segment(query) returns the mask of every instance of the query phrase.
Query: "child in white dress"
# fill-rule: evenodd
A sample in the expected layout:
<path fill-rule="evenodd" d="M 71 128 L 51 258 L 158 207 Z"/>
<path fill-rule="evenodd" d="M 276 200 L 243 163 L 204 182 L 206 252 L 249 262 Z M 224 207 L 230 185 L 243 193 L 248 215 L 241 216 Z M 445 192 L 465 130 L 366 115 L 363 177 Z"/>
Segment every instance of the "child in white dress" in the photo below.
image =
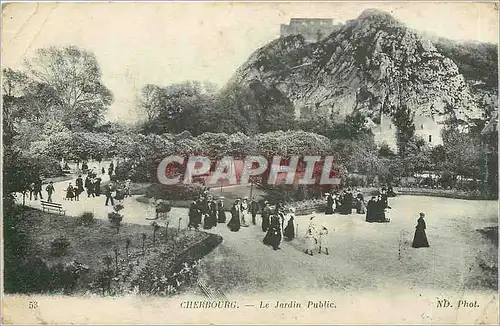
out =
<path fill-rule="evenodd" d="M 305 253 L 310 255 L 313 256 L 313 252 L 315 248 L 316 244 L 315 232 L 314 228 L 310 227 L 309 227 L 306 233 L 305 238 Z"/>
<path fill-rule="evenodd" d="M 324 226 L 323 225 L 319 233 L 319 254 L 323 253 L 322 252 L 322 248 L 324 248 L 327 255 L 329 255 L 328 246 L 328 238 L 327 240 L 328 234 L 328 229 Z"/>

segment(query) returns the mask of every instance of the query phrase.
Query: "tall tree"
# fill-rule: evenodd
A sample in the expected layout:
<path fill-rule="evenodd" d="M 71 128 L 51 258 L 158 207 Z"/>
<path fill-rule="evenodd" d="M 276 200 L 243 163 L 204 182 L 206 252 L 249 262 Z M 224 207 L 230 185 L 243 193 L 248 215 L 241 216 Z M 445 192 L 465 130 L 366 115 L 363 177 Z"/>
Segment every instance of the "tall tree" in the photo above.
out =
<path fill-rule="evenodd" d="M 398 107 L 392 118 L 393 122 L 397 129 L 396 134 L 397 144 L 400 156 L 405 158 L 406 154 L 406 150 L 409 142 L 413 137 L 415 133 L 414 114 L 409 107 L 405 104 Z"/>
<path fill-rule="evenodd" d="M 15 127 L 15 122 L 22 118 L 25 114 L 25 106 L 23 105 L 25 84 L 28 82 L 28 77 L 20 71 L 16 71 L 10 68 L 6 68 L 2 70 L 2 99 L 3 121 L 3 138 L 4 144 L 9 144 L 16 132 Z"/>
<path fill-rule="evenodd" d="M 149 110 L 151 119 L 145 123 L 144 128 L 146 132 L 152 132 L 160 134 L 168 132 L 177 133 L 187 130 L 194 134 L 200 134 L 199 123 L 204 120 L 204 116 L 207 111 L 213 107 L 213 95 L 211 91 L 213 87 L 208 84 L 204 84 L 197 82 L 183 82 L 185 83 L 174 84 L 161 88 L 151 85 L 146 85 L 142 92 L 144 110 Z M 149 101 L 145 101 L 145 95 L 149 97 Z M 147 109 L 144 105 L 149 106 Z M 208 85 L 208 89 L 204 87 Z"/>
<path fill-rule="evenodd" d="M 93 53 L 74 46 L 67 46 L 62 48 L 52 47 L 38 49 L 35 57 L 31 60 L 25 60 L 28 75 L 39 89 L 30 91 L 38 96 L 37 102 L 50 106 L 50 111 L 46 108 L 43 114 L 52 115 L 62 120 L 69 129 L 91 129 L 101 120 L 106 109 L 113 101 L 112 92 L 101 82 L 102 74 L 96 57 Z"/>
<path fill-rule="evenodd" d="M 162 88 L 156 85 L 151 84 L 147 84 L 142 88 L 140 96 L 140 105 L 146 114 L 147 121 L 151 122 L 160 115 L 162 100 Z"/>

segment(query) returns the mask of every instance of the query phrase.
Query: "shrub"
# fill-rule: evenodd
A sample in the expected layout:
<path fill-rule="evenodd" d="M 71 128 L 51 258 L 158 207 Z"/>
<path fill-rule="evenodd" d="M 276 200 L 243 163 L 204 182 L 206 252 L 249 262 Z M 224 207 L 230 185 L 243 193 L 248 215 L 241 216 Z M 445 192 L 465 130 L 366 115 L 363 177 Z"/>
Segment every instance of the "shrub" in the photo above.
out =
<path fill-rule="evenodd" d="M 70 243 L 68 239 L 64 237 L 59 237 L 54 240 L 51 244 L 51 253 L 53 256 L 60 257 L 67 254 Z"/>
<path fill-rule="evenodd" d="M 7 265 L 5 276 L 13 279 L 17 282 L 6 282 L 5 291 L 9 293 L 36 293 L 45 292 L 50 289 L 51 277 L 51 272 L 45 261 L 38 257 L 30 259 L 19 261 L 19 265 L 7 270 Z"/>
<path fill-rule="evenodd" d="M 145 270 L 141 273 L 141 280 L 138 286 L 139 293 L 168 296 L 178 293 L 181 287 L 186 285 L 193 284 L 197 281 L 199 273 L 200 259 L 175 265 L 173 269 L 167 269 L 163 268 L 163 265 L 155 263 L 148 263 Z"/>
<path fill-rule="evenodd" d="M 89 270 L 89 267 L 75 261 L 65 264 L 60 263 L 50 267 L 45 261 L 38 257 L 27 259 L 20 263 L 12 273 L 11 277 L 15 277 L 18 280 L 16 288 L 6 288 L 6 292 L 13 293 L 42 293 L 52 291 L 63 291 L 68 294 L 74 290 L 81 275 Z"/>
<path fill-rule="evenodd" d="M 111 223 L 112 224 L 116 226 L 120 226 L 119 225 L 124 217 L 120 214 L 116 212 L 112 212 L 108 214 L 108 218 Z"/>
<path fill-rule="evenodd" d="M 117 166 L 115 170 L 115 175 L 118 180 L 124 180 L 131 179 L 132 182 L 150 182 L 151 180 L 152 163 L 147 163 L 145 159 L 140 160 L 132 160 L 121 162 Z"/>
<path fill-rule="evenodd" d="M 65 264 L 59 263 L 51 268 L 51 272 L 52 276 L 50 288 L 53 290 L 63 290 L 67 294 L 71 293 L 75 289 L 77 282 L 81 275 L 89 270 L 89 267 L 75 261 Z"/>
<path fill-rule="evenodd" d="M 58 160 L 54 158 L 45 156 L 40 156 L 37 161 L 37 164 L 40 168 L 40 174 L 41 174 L 46 177 L 53 177 L 62 176 L 63 174 L 60 164 Z"/>
<path fill-rule="evenodd" d="M 347 177 L 345 181 L 345 186 L 350 187 L 365 187 L 367 184 L 367 178 L 361 175 L 351 175 Z"/>
<path fill-rule="evenodd" d="M 91 226 L 95 223 L 94 214 L 91 212 L 84 212 L 78 219 L 79 224 L 86 226 Z"/>
<path fill-rule="evenodd" d="M 202 186 L 196 183 L 188 185 L 182 184 L 174 185 L 152 184 L 146 191 L 146 197 L 150 198 L 154 197 L 158 199 L 173 200 L 191 200 L 199 195 L 202 191 Z"/>
<path fill-rule="evenodd" d="M 309 199 L 321 198 L 324 192 L 330 191 L 329 187 L 325 187 L 313 185 L 307 186 L 302 186 L 296 187 L 292 185 L 265 185 L 263 187 L 266 193 L 263 198 L 268 201 L 271 205 L 280 202 L 291 202 L 300 201 L 304 200 Z"/>

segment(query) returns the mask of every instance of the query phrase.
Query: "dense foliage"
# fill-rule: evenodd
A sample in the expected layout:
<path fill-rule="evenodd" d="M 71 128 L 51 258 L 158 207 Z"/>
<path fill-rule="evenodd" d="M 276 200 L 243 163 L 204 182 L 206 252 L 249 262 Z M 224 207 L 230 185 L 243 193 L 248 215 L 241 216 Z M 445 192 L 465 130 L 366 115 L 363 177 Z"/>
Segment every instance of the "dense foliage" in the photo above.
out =
<path fill-rule="evenodd" d="M 486 87 L 498 88 L 498 46 L 494 44 L 474 42 L 461 42 L 440 38 L 440 39 L 433 41 L 433 43 L 439 52 L 445 56 L 453 60 L 457 65 L 461 74 L 467 79 L 482 81 Z"/>
<path fill-rule="evenodd" d="M 235 133 L 240 131 L 246 134 L 290 129 L 294 122 L 294 108 L 288 99 L 277 89 L 268 89 L 256 80 L 248 88 L 233 86 L 215 93 L 216 87 L 210 83 L 188 82 L 161 87 L 156 85 L 144 85 L 140 95 L 140 105 L 147 118 L 142 127 L 144 133 L 151 133 L 162 134 L 167 132 L 179 133 L 185 130 L 196 136 L 204 132 L 220 132 Z"/>

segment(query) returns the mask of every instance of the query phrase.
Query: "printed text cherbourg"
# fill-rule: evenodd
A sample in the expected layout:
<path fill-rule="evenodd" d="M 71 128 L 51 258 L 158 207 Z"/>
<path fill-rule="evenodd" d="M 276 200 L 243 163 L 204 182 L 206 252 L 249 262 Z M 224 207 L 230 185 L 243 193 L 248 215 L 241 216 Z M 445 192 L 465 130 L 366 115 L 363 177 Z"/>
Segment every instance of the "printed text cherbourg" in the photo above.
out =
<path fill-rule="evenodd" d="M 332 301 L 328 300 L 314 301 L 309 300 L 301 302 L 295 300 L 285 301 L 260 301 L 259 305 L 249 304 L 240 305 L 236 301 L 212 300 L 196 300 L 190 301 L 182 301 L 180 304 L 180 308 L 185 309 L 237 309 L 243 306 L 246 307 L 255 307 L 261 309 L 303 309 L 301 308 L 310 309 L 332 309 L 337 308 L 336 304 Z"/>

